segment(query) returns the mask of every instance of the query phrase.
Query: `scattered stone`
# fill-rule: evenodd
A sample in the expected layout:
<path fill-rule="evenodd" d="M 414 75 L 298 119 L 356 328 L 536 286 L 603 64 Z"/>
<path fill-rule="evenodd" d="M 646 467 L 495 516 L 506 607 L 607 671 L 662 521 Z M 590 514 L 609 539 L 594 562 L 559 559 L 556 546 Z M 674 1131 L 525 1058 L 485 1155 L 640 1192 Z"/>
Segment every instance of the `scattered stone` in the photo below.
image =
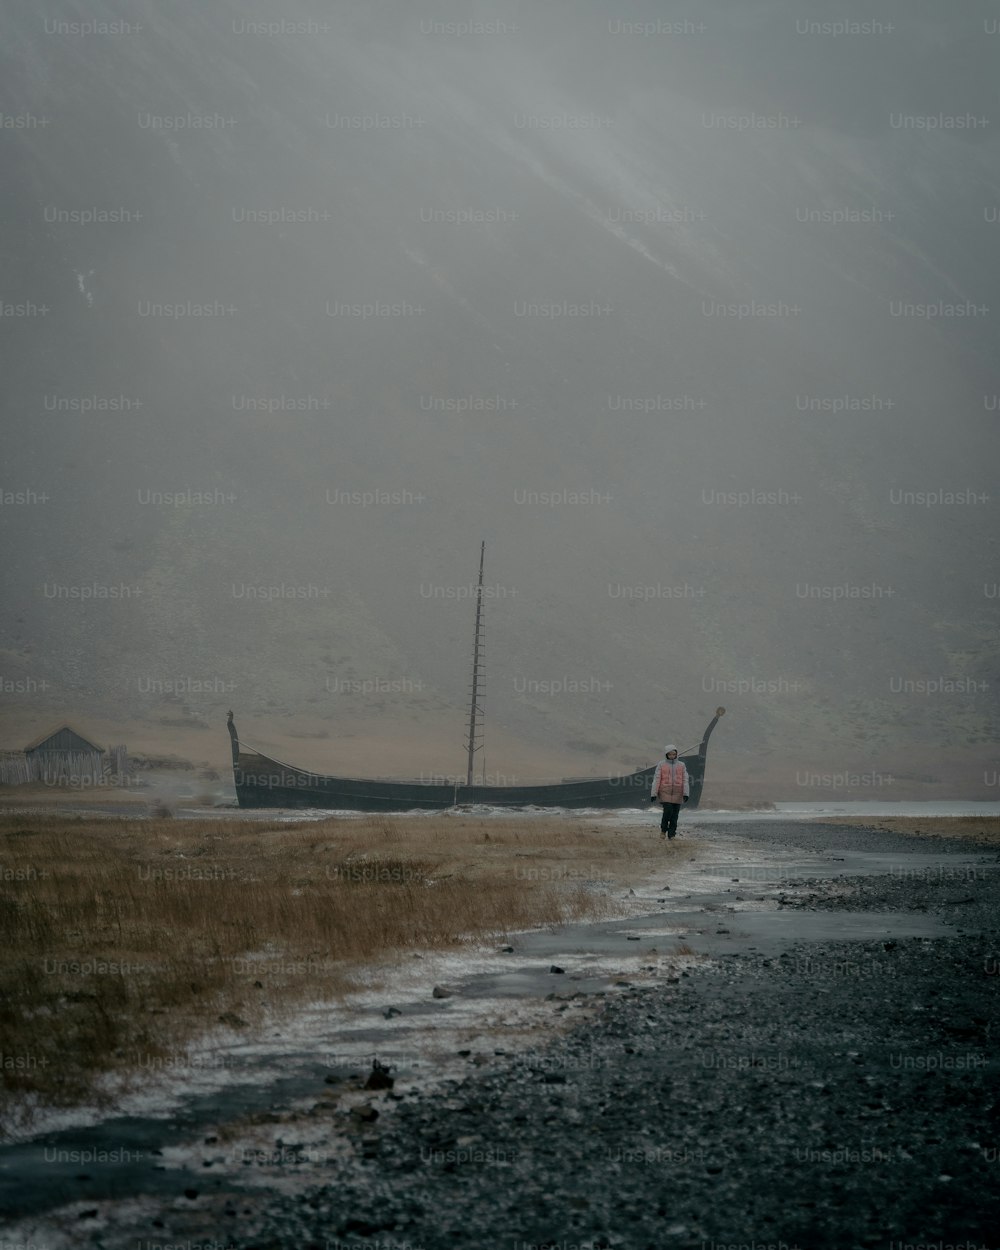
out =
<path fill-rule="evenodd" d="M 363 1104 L 363 1105 L 352 1108 L 350 1112 L 350 1116 L 357 1121 L 364 1123 L 371 1123 L 378 1119 L 380 1112 L 369 1104 Z"/>
<path fill-rule="evenodd" d="M 227 1011 L 218 1017 L 219 1022 L 233 1028 L 247 1028 L 247 1022 L 243 1019 L 234 1013 Z"/>
<path fill-rule="evenodd" d="M 452 996 L 452 991 L 449 990 L 439 985 L 433 986 L 432 997 L 436 999 L 444 999 Z"/>
<path fill-rule="evenodd" d="M 352 1234 L 365 1238 L 369 1237 L 374 1233 L 378 1232 L 386 1226 L 382 1223 L 374 1223 L 364 1219 L 351 1218 L 346 1221 L 341 1231 L 347 1234 Z"/>
<path fill-rule="evenodd" d="M 364 1088 L 368 1090 L 388 1090 L 394 1087 L 394 1079 L 390 1074 L 390 1065 L 383 1065 L 376 1057 L 372 1062 L 372 1070 L 367 1079 Z"/>
<path fill-rule="evenodd" d="M 563 974 L 565 971 L 565 969 L 557 965 L 552 964 L 549 970 L 551 974 Z"/>
<path fill-rule="evenodd" d="M 400 1009 L 390 1006 L 383 1013 L 384 1018 L 389 1019 L 402 1015 L 402 1013 Z"/>
<path fill-rule="evenodd" d="M 331 1156 L 322 1175 L 310 1168 L 310 1193 L 268 1194 L 233 1243 L 311 1247 L 354 1238 L 431 1247 L 496 1245 L 505 1240 L 569 1245 L 723 1245 L 735 1228 L 753 1227 L 756 1244 L 877 1247 L 903 1244 L 925 1229 L 960 1228 L 969 1244 L 993 1244 L 1000 1202 L 982 1151 L 995 1141 L 995 1100 L 991 1071 L 933 1072 L 888 1063 L 887 1055 L 986 1050 L 988 1040 L 1000 1034 L 1000 1001 L 983 991 L 998 985 L 997 909 L 985 910 L 1000 891 L 989 884 L 976 904 L 961 909 L 970 935 L 889 940 L 891 927 L 869 940 L 800 942 L 766 960 L 742 941 L 689 974 L 666 966 L 627 995 L 601 991 L 587 1001 L 602 1007 L 587 1022 L 528 1056 L 494 1060 L 478 1053 L 441 1092 L 420 1091 L 394 1106 L 385 1126 L 346 1115 L 356 1147 L 347 1158 Z M 931 880 L 917 898 L 906 874 L 852 880 L 812 897 L 818 909 L 913 912 L 917 901 L 953 921 L 958 909 L 944 905 L 959 889 Z M 421 1155 L 468 1146 L 517 1150 L 507 1187 L 494 1168 L 421 1165 Z M 703 1163 L 678 1167 L 608 1167 L 612 1150 L 693 1148 Z M 892 1151 L 893 1167 L 800 1161 L 808 1151 L 884 1147 Z M 816 975 L 815 968 L 866 967 L 891 947 L 893 977 Z M 833 837 L 829 828 L 788 826 L 766 837 L 813 838 L 825 855 Z M 840 826 L 832 846 L 869 849 L 874 834 Z"/>

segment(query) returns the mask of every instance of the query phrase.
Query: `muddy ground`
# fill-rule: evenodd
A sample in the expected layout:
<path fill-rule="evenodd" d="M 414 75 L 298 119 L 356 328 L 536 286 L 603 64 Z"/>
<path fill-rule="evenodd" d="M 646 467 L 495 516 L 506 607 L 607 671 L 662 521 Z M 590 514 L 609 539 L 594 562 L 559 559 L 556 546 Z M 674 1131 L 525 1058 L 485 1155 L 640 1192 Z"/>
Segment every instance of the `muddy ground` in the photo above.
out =
<path fill-rule="evenodd" d="M 75 1245 L 115 1248 L 175 1244 L 268 1248 L 507 1247 L 591 1247 L 773 1250 L 1000 1246 L 1000 854 L 962 838 L 929 843 L 899 832 L 838 824 L 735 824 L 699 831 L 703 856 L 754 842 L 756 871 L 701 899 L 687 920 L 691 939 L 673 944 L 703 957 L 664 966 L 610 993 L 561 985 L 549 1006 L 553 1013 L 581 1012 L 575 1025 L 526 1057 L 481 1047 L 457 1056 L 461 1068 L 431 1093 L 409 1086 L 358 1093 L 348 1074 L 320 1087 L 309 1111 L 282 1130 L 280 1159 L 244 1159 L 242 1176 L 213 1172 L 219 1137 L 202 1142 L 199 1178 L 191 1164 L 166 1178 L 175 1188 L 123 1185 L 115 1203 L 87 1202 L 86 1189 L 59 1213 L 24 1213 L 8 1234 L 45 1250 Z M 330 1125 L 329 1146 L 303 1145 L 318 1121 Z M 857 855 L 877 856 L 878 872 L 851 873 Z M 824 870 L 795 876 L 795 863 L 829 860 Z M 670 921 L 676 931 L 686 904 L 678 897 Z M 272 1183 L 276 1161 L 287 1183 Z"/>

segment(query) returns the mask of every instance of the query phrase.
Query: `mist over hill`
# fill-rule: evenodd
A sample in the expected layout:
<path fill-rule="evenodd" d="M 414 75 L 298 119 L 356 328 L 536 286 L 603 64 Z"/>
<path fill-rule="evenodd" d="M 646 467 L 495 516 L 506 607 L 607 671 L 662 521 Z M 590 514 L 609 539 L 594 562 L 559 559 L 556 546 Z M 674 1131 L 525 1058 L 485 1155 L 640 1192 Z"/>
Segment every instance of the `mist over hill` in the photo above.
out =
<path fill-rule="evenodd" d="M 242 732 L 312 766 L 378 773 L 460 768 L 479 541 L 486 540 L 488 766 L 536 776 L 597 773 L 656 759 L 666 739 L 693 744 L 718 703 L 730 709 L 713 745 L 718 767 L 796 798 L 797 770 L 894 774 L 876 797 L 902 796 L 904 774 L 984 796 L 997 738 L 998 206 L 995 12 L 987 2 L 866 5 L 804 3 L 442 3 L 201 0 L 17 1 L 6 6 L 0 77 L 3 226 L 6 592 L 0 607 L 3 746 L 15 746 L 51 721 L 82 716 L 130 745 L 175 744 L 226 763 L 225 710 L 232 705 Z"/>

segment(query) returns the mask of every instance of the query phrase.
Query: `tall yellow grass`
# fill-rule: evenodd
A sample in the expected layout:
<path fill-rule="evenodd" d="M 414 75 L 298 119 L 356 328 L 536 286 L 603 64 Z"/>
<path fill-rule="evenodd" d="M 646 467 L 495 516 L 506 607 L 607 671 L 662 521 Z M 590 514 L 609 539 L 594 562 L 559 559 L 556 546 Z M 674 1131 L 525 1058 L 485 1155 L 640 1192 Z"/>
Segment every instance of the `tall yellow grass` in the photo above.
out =
<path fill-rule="evenodd" d="M 337 996 L 350 986 L 352 971 L 405 947 L 441 948 L 502 937 L 514 930 L 602 912 L 604 898 L 585 884 L 595 879 L 638 880 L 664 855 L 653 837 L 559 818 L 486 820 L 448 816 L 433 820 L 337 819 L 295 824 L 235 819 L 192 821 L 2 815 L 0 819 L 0 1021 L 3 1095 L 21 1102 L 30 1091 L 49 1104 L 70 1104 L 93 1096 L 100 1074 L 126 1070 L 136 1054 L 171 1054 L 221 1018 L 237 1028 L 305 1001 Z"/>

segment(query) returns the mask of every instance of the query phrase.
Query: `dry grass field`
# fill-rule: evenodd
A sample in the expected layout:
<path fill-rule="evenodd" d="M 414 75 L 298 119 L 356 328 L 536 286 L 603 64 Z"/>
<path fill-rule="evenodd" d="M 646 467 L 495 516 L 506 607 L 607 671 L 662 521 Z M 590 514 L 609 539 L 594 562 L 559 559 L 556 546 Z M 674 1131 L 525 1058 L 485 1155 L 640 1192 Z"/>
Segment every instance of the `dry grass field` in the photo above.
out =
<path fill-rule="evenodd" d="M 664 859 L 655 831 L 624 831 L 598 821 L 546 818 L 487 820 L 460 816 L 398 821 L 382 817 L 295 823 L 233 819 L 191 820 L 51 816 L 0 813 L 0 1027 L 4 1100 L 24 1104 L 27 1094 L 48 1105 L 68 1105 L 98 1096 L 102 1073 L 127 1073 L 137 1054 L 172 1053 L 220 1022 L 249 1029 L 304 1002 L 333 998 L 351 987 L 352 972 L 407 948 L 445 948 L 502 938 L 514 930 L 604 913 L 607 896 L 584 885 L 593 880 L 638 881 Z"/>

